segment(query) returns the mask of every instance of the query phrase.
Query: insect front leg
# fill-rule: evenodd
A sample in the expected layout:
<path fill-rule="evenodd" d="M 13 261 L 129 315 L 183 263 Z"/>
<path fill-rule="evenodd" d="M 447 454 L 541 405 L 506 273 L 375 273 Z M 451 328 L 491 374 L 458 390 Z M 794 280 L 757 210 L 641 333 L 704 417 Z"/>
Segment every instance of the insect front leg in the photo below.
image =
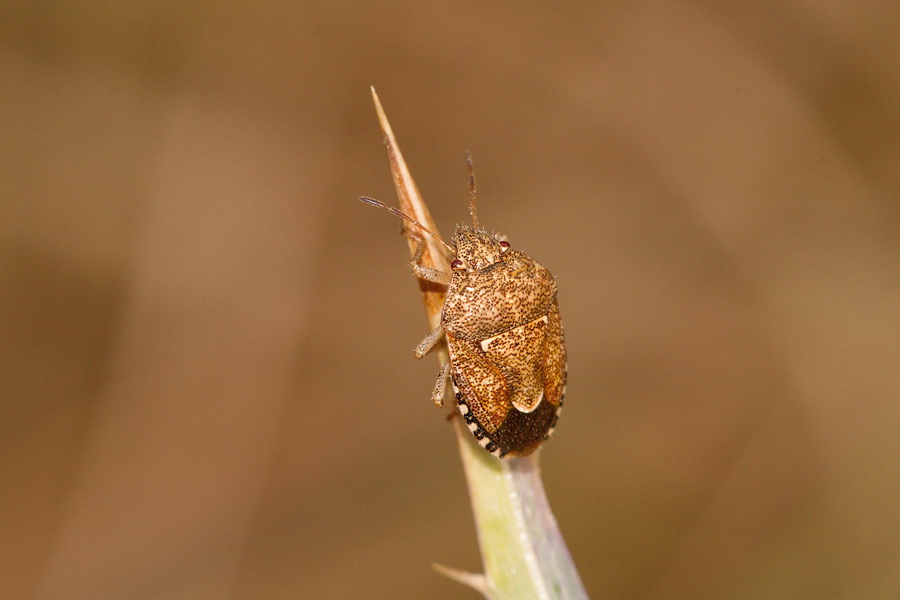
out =
<path fill-rule="evenodd" d="M 413 238 L 418 240 L 417 248 L 413 258 L 409 264 L 417 277 L 435 283 L 443 285 L 449 285 L 452 276 L 442 271 L 422 265 L 421 262 L 425 246 L 425 240 L 421 238 Z"/>

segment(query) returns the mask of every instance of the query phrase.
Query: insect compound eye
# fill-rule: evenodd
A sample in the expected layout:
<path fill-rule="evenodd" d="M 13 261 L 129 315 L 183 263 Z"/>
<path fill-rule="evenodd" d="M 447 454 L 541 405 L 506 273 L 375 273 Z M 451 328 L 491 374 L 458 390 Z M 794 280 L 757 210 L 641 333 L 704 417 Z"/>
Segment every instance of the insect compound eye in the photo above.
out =
<path fill-rule="evenodd" d="M 502 240 L 499 243 L 502 252 L 503 252 L 507 251 L 510 247 L 510 243 L 508 241 Z"/>
<path fill-rule="evenodd" d="M 465 270 L 466 266 L 463 261 L 459 259 L 456 259 L 452 261 L 450 265 L 452 270 L 456 271 L 461 270 Z"/>

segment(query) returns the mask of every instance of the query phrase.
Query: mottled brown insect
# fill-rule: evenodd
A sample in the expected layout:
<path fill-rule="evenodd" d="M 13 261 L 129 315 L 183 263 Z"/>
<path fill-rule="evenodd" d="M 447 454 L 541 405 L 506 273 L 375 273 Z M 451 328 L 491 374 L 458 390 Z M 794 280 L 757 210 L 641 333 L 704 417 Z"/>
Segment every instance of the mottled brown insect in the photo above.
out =
<path fill-rule="evenodd" d="M 410 217 L 371 198 L 361 198 L 364 202 L 384 208 L 412 223 L 439 241 L 449 252 L 452 275 L 421 265 L 424 242 L 415 232 L 406 232 L 420 242 L 411 266 L 417 277 L 448 286 L 439 326 L 426 337 L 414 351 L 418 359 L 428 353 L 442 337 L 446 338 L 450 360 L 442 366 L 433 395 L 434 404 L 442 405 L 448 374 L 452 383 L 459 410 L 466 424 L 481 446 L 498 457 L 530 454 L 554 431 L 564 400 L 566 377 L 566 355 L 563 332 L 557 301 L 557 285 L 549 271 L 527 255 L 512 248 L 502 236 L 491 234 L 479 227 L 475 209 L 475 184 L 471 161 L 468 156 L 472 226 L 457 226 L 451 248 L 435 234 Z"/>

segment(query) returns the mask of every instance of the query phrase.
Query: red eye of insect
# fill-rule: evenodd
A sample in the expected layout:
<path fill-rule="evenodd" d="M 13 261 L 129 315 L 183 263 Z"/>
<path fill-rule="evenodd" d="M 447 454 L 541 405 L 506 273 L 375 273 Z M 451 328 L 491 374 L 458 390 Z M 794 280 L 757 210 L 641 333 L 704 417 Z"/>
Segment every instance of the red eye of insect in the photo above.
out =
<path fill-rule="evenodd" d="M 500 248 L 501 246 L 501 251 L 504 252 L 510 248 L 510 245 L 508 241 L 503 240 L 499 242 Z"/>
<path fill-rule="evenodd" d="M 452 261 L 450 265 L 452 270 L 460 270 L 465 269 L 465 265 L 464 265 L 463 261 L 459 260 L 460 259 L 456 259 Z"/>

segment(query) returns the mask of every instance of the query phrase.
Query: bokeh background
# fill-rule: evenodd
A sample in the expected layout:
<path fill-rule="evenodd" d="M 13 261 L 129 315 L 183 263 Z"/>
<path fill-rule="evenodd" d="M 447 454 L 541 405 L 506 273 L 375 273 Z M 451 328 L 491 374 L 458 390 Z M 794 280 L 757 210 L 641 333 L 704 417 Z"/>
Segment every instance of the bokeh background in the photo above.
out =
<path fill-rule="evenodd" d="M 592 599 L 895 599 L 900 597 L 900 15 L 896 1 L 626 2 L 84 2 L 3 2 L 0 18 L 0 598 L 163 599 L 476 598 L 476 594 L 432 572 L 431 562 L 478 571 L 476 539 L 451 428 L 428 400 L 438 363 L 413 360 L 412 348 L 428 331 L 397 219 L 356 202 L 361 193 L 396 203 L 368 86 L 375 84 L 423 194 L 445 234 L 467 217 L 466 148 L 475 156 L 482 219 L 557 275 L 570 356 L 569 402 L 557 433 L 541 454 L 548 495 Z"/>

